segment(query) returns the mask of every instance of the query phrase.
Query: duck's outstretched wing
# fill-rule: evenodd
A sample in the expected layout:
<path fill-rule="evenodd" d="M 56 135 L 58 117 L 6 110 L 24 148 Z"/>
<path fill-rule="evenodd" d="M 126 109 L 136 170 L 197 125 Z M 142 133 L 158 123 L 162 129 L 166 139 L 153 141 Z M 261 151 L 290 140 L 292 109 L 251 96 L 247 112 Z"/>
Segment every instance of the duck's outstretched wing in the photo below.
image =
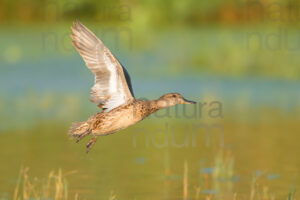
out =
<path fill-rule="evenodd" d="M 134 99 L 129 75 L 126 70 L 118 61 L 115 57 L 103 43 L 88 29 L 78 21 L 76 21 L 71 28 L 72 30 L 71 38 L 73 39 L 72 42 L 74 46 L 82 57 L 85 62 L 87 67 L 94 73 L 95 77 L 95 82 L 91 92 L 91 96 L 90 100 L 95 103 L 100 107 L 101 107 L 107 112 L 113 109 Z"/>

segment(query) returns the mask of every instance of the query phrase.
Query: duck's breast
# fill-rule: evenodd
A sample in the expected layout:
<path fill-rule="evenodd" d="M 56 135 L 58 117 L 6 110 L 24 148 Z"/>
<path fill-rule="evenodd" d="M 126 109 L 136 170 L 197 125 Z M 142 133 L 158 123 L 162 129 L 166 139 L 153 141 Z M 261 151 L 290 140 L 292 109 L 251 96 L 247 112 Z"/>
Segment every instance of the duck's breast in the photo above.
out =
<path fill-rule="evenodd" d="M 99 113 L 98 120 L 96 119 L 94 123 L 94 128 L 93 133 L 96 134 L 101 135 L 110 134 L 119 130 L 121 130 L 135 124 L 145 118 L 145 111 L 141 111 L 142 107 L 139 102 L 134 104 L 129 104 L 113 110 L 107 113 Z"/>

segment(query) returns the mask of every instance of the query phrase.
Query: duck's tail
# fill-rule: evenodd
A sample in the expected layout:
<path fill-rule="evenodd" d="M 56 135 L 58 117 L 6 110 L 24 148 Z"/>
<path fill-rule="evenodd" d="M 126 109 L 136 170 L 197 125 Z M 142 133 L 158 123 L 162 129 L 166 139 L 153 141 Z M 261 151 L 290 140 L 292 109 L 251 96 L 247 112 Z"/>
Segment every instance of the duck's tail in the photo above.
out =
<path fill-rule="evenodd" d="M 73 136 L 74 137 L 79 137 L 83 135 L 84 135 L 84 136 L 89 134 L 90 132 L 90 124 L 86 121 L 82 121 L 84 122 L 76 122 L 72 123 L 72 125 L 69 130 L 69 134 Z"/>

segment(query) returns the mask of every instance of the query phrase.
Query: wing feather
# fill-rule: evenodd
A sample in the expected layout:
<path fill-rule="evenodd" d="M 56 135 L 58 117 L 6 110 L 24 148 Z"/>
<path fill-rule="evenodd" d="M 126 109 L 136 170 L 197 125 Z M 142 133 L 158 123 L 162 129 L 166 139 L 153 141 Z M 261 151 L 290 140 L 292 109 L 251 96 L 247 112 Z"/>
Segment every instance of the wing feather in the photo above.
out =
<path fill-rule="evenodd" d="M 87 67 L 93 72 L 95 76 L 95 80 L 94 85 L 91 90 L 91 95 L 90 100 L 106 111 L 104 112 L 108 112 L 113 109 L 134 99 L 129 75 L 126 70 L 104 44 L 88 29 L 78 21 L 76 21 L 71 28 L 72 32 L 71 36 L 73 45 L 82 57 L 85 62 Z"/>

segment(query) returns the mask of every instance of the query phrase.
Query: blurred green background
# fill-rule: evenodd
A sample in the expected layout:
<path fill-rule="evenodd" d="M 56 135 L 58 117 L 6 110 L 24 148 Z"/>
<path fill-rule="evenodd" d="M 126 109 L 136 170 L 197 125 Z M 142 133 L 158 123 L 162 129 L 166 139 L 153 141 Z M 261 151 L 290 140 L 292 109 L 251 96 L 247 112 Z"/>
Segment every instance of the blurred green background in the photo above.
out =
<path fill-rule="evenodd" d="M 296 1 L 270 0 L 201 1 L 187 0 L 169 0 L 115 1 L 97 0 L 52 1 L 24 0 L 15 1 L 1 0 L 0 5 L 0 132 L 1 136 L 0 199 L 24 199 L 41 197 L 52 199 L 261 199 L 297 199 L 295 191 L 299 185 L 300 161 L 299 157 L 300 103 L 300 55 L 300 3 Z M 85 155 L 84 141 L 78 144 L 68 138 L 67 131 L 72 121 L 85 121 L 91 115 L 99 111 L 95 105 L 89 102 L 89 94 L 93 81 L 93 76 L 71 44 L 70 27 L 76 18 L 95 33 L 128 70 L 131 76 L 136 97 L 149 99 L 156 98 L 167 92 L 178 92 L 187 98 L 200 102 L 194 107 L 179 106 L 161 111 L 142 122 L 118 133 L 100 139 L 89 154 Z M 38 191 L 49 171 L 60 168 L 67 181 L 66 185 L 68 196 L 51 196 L 52 188 L 46 196 Z M 20 166 L 30 166 L 30 177 L 24 176 L 24 185 L 17 188 Z M 23 192 L 16 195 L 16 188 Z"/>

